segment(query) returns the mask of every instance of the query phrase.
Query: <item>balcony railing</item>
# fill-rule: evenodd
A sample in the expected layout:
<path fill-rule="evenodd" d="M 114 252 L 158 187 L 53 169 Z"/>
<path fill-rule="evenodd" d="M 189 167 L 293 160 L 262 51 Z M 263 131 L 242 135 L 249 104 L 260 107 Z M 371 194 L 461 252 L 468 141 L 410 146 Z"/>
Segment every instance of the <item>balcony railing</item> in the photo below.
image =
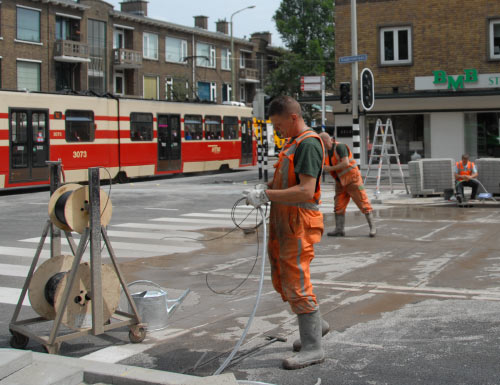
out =
<path fill-rule="evenodd" d="M 113 61 L 115 68 L 138 68 L 142 66 L 142 54 L 140 51 L 136 51 L 128 49 L 124 49 L 120 48 L 121 49 L 113 49 Z"/>
<path fill-rule="evenodd" d="M 251 68 L 243 68 L 245 69 L 240 69 L 240 79 L 247 80 L 259 81 L 259 70 Z"/>
<path fill-rule="evenodd" d="M 76 41 L 66 40 L 57 40 L 55 45 L 55 49 L 54 58 L 56 61 L 71 62 L 89 62 L 89 48 L 88 44 Z"/>

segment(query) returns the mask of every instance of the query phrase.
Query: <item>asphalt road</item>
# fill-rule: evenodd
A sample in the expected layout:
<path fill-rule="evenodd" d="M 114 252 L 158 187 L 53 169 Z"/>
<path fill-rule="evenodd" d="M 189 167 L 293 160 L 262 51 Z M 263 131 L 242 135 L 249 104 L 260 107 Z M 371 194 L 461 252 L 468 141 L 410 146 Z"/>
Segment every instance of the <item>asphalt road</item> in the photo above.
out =
<path fill-rule="evenodd" d="M 312 276 L 324 318 L 330 323 L 332 331 L 323 339 L 327 358 L 323 364 L 296 371 L 286 371 L 280 368 L 281 359 L 291 354 L 291 343 L 298 335 L 295 317 L 272 289 L 267 265 L 262 299 L 250 332 L 234 363 L 226 370 L 234 372 L 237 378 L 284 385 L 334 384 L 500 384 L 500 298 L 498 240 L 500 212 L 498 207 L 477 205 L 471 208 L 460 208 L 434 200 L 413 201 L 392 199 L 374 206 L 378 235 L 370 240 L 364 217 L 353 206 L 348 209 L 346 238 L 330 238 L 325 235 L 316 248 L 316 257 L 312 265 Z M 191 293 L 163 330 L 150 332 L 142 344 L 129 344 L 127 329 L 116 330 L 100 337 L 84 337 L 63 343 L 60 354 L 204 376 L 214 372 L 239 338 L 255 301 L 260 259 L 256 259 L 257 243 L 262 241 L 262 233 L 229 232 L 233 227 L 228 214 L 242 191 L 257 182 L 255 171 L 241 171 L 233 173 L 146 181 L 112 186 L 113 216 L 108 230 L 127 280 L 148 279 L 167 288 L 170 299 L 190 287 Z M 0 196 L 0 347 L 9 347 L 8 325 L 47 214 L 48 191 Z M 326 228 L 333 227 L 332 203 L 333 186 L 328 180 L 324 187 L 323 209 Z M 268 335 L 288 338 L 287 343 L 277 342 L 264 346 Z M 31 340 L 28 349 L 42 352 L 42 346 Z M 248 279 L 230 294 L 217 294 L 236 287 L 249 275 Z M 33 310 L 26 305 L 21 316 L 29 317 Z M 238 208 L 238 218 L 243 219 L 249 210 Z M 253 213 L 245 224 L 254 224 L 257 217 Z M 47 332 L 46 326 L 39 326 L 35 332 Z"/>

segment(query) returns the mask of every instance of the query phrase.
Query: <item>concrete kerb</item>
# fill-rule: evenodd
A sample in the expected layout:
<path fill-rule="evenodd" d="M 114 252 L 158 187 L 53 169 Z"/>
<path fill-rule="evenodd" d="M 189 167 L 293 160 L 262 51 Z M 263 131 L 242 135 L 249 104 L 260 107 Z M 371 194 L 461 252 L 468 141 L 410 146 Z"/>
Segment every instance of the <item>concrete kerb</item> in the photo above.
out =
<path fill-rule="evenodd" d="M 10 369 L 15 371 L 17 361 L 21 360 L 17 366 L 23 367 L 32 362 L 26 362 L 26 358 L 32 358 L 33 363 L 56 366 L 63 368 L 71 368 L 78 369 L 83 371 L 83 379 L 85 383 L 92 384 L 99 383 L 113 385 L 238 385 L 238 382 L 232 373 L 227 373 L 219 376 L 201 377 L 186 375 L 170 372 L 125 365 L 105 363 L 77 358 L 26 351 L 26 352 L 14 349 L 0 349 L 0 357 L 10 363 L 9 365 Z M 13 373 L 3 373 L 8 375 Z"/>

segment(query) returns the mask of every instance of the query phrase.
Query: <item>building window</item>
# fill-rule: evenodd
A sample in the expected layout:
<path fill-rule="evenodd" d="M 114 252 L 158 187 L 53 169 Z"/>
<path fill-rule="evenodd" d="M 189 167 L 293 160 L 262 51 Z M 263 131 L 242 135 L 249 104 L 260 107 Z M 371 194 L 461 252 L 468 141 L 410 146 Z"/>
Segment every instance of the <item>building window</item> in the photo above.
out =
<path fill-rule="evenodd" d="M 176 79 L 172 77 L 165 77 L 165 99 L 172 101 L 186 101 L 189 97 L 188 93 L 189 89 L 189 82 L 184 79 Z"/>
<path fill-rule="evenodd" d="M 124 49 L 125 47 L 125 33 L 123 29 L 115 28 L 113 34 L 113 49 Z"/>
<path fill-rule="evenodd" d="M 224 139 L 235 140 L 233 139 L 238 139 L 238 118 L 236 117 L 228 116 L 224 116 L 223 120 L 224 138 Z"/>
<path fill-rule="evenodd" d="M 180 63 L 185 63 L 185 59 L 187 56 L 187 41 L 178 38 L 166 37 L 165 42 L 165 60 L 169 62 Z"/>
<path fill-rule="evenodd" d="M 88 39 L 90 59 L 91 60 L 88 66 L 88 81 L 89 89 L 100 94 L 107 92 L 106 83 L 106 23 L 101 21 L 88 19 L 87 23 L 88 33 Z"/>
<path fill-rule="evenodd" d="M 210 101 L 215 102 L 217 99 L 217 86 L 215 82 L 198 82 L 198 98 L 202 101 Z"/>
<path fill-rule="evenodd" d="M 246 90 L 245 85 L 240 83 L 240 102 L 246 102 Z"/>
<path fill-rule="evenodd" d="M 500 20 L 494 20 L 490 22 L 489 36 L 490 46 L 490 58 L 493 59 L 500 59 Z"/>
<path fill-rule="evenodd" d="M 146 99 L 158 99 L 158 77 L 156 76 L 144 76 L 143 81 L 143 88 L 144 86 L 143 94 L 143 98 Z"/>
<path fill-rule="evenodd" d="M 231 101 L 232 97 L 232 85 L 230 84 L 223 84 L 222 89 L 222 101 L 224 102 Z"/>
<path fill-rule="evenodd" d="M 231 70 L 231 51 L 228 49 L 227 48 L 223 48 L 221 51 L 221 68 L 224 70 Z"/>
<path fill-rule="evenodd" d="M 17 39 L 19 40 L 40 43 L 40 15 L 42 13 L 38 10 L 25 8 L 17 6 Z"/>
<path fill-rule="evenodd" d="M 125 90 L 124 75 L 123 71 L 116 71 L 114 77 L 114 93 L 118 95 L 123 95 L 125 94 Z"/>
<path fill-rule="evenodd" d="M 95 138 L 95 132 L 94 115 L 93 111 L 71 110 L 65 110 L 65 130 L 66 142 L 93 142 Z"/>
<path fill-rule="evenodd" d="M 465 150 L 473 159 L 486 157 L 489 158 L 493 157 L 498 158 L 500 157 L 500 112 L 483 112 L 481 113 L 465 113 Z"/>
<path fill-rule="evenodd" d="M 21 61 L 17 61 L 17 90 L 41 91 L 41 85 L 40 77 L 41 69 L 40 71 L 41 64 L 37 62 Z"/>
<path fill-rule="evenodd" d="M 80 20 L 72 18 L 69 18 L 61 16 L 56 16 L 56 40 L 61 40 L 80 41 Z"/>
<path fill-rule="evenodd" d="M 196 62 L 197 66 L 201 67 L 216 68 L 216 63 L 215 57 L 216 55 L 215 46 L 209 44 L 201 43 L 196 43 Z"/>
<path fill-rule="evenodd" d="M 201 140 L 203 135 L 202 122 L 202 117 L 198 115 L 184 115 L 184 134 L 185 140 Z"/>
<path fill-rule="evenodd" d="M 389 28 L 380 28 L 380 46 L 381 64 L 408 64 L 412 62 L 411 53 L 412 49 L 411 38 L 411 27 L 393 27 Z"/>
<path fill-rule="evenodd" d="M 130 137 L 131 141 L 151 141 L 153 138 L 153 115 L 150 113 L 130 113 Z"/>
<path fill-rule="evenodd" d="M 143 36 L 143 57 L 147 59 L 156 60 L 158 60 L 158 35 L 150 33 L 144 33 Z"/>

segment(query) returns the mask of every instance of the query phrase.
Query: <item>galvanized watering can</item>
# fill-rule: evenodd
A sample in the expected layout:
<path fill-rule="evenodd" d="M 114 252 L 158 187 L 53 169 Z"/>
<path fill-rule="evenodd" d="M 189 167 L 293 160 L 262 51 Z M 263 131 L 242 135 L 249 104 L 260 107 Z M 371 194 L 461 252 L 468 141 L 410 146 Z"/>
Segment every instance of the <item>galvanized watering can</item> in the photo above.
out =
<path fill-rule="evenodd" d="M 146 290 L 134 293 L 131 294 L 143 323 L 147 324 L 146 328 L 150 331 L 165 329 L 168 325 L 168 321 L 175 311 L 184 300 L 190 291 L 190 289 L 186 289 L 180 297 L 176 299 L 168 299 L 167 291 L 156 283 L 146 280 L 137 280 L 127 285 L 128 287 L 139 284 L 156 287 L 152 290 Z"/>

